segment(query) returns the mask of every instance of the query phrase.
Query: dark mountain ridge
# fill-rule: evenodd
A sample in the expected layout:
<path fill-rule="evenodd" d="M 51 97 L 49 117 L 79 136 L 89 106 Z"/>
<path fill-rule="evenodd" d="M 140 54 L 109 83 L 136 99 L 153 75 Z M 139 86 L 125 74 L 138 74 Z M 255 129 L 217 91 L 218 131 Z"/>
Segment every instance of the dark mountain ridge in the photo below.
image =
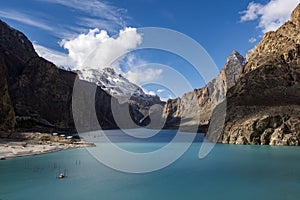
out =
<path fill-rule="evenodd" d="M 38 56 L 31 43 L 24 34 L 12 28 L 0 20 L 0 29 L 1 33 L 0 42 L 0 73 L 1 77 L 0 88 L 2 101 L 0 107 L 1 107 L 0 130 L 4 131 L 11 130 L 21 131 L 32 130 L 51 132 L 52 131 L 75 131 L 71 107 L 73 87 L 77 74 L 57 68 L 54 64 Z M 116 125 L 111 115 L 107 114 L 109 111 L 109 105 L 97 107 L 99 121 L 101 121 L 104 127 L 116 128 Z M 111 101 L 111 96 L 101 89 L 98 88 L 96 96 L 100 100 L 106 103 Z M 106 113 L 106 116 L 101 114 Z"/>

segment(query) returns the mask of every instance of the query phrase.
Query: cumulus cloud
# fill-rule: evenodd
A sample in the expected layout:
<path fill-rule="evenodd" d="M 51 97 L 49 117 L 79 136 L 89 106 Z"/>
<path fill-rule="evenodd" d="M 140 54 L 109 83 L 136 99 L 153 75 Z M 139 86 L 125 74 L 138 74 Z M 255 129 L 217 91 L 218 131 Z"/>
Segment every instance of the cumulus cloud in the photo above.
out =
<path fill-rule="evenodd" d="M 76 38 L 69 40 L 62 40 L 61 46 L 68 50 L 69 56 L 71 60 L 76 64 L 76 69 L 101 69 L 109 66 L 114 68 L 118 71 L 120 71 L 118 62 L 115 62 L 118 58 L 127 53 L 131 50 L 137 47 L 141 42 L 142 38 L 135 28 L 126 27 L 126 28 L 120 31 L 117 37 L 112 37 L 108 35 L 107 31 L 103 30 L 95 29 L 91 30 L 86 34 L 79 34 Z M 112 62 L 114 64 L 112 67 Z"/>
<path fill-rule="evenodd" d="M 160 77 L 162 70 L 150 68 L 146 69 L 139 69 L 138 66 L 145 65 L 145 61 L 136 57 L 136 55 L 129 52 L 136 48 L 142 41 L 142 37 L 135 28 L 129 28 L 127 27 L 119 32 L 118 37 L 112 37 L 108 35 L 107 31 L 104 30 L 94 29 L 85 34 L 81 34 L 71 40 L 64 40 L 61 42 L 61 46 L 68 50 L 68 55 L 73 64 L 74 62 L 77 69 L 82 70 L 95 69 L 99 70 L 109 66 L 114 69 L 119 73 L 124 74 L 127 79 L 135 84 L 140 85 L 143 83 L 153 81 Z M 125 55 L 126 55 L 124 59 L 118 59 Z M 121 63 L 123 67 L 123 72 L 120 67 Z"/>
<path fill-rule="evenodd" d="M 162 93 L 166 91 L 163 89 L 159 89 L 158 88 L 157 93 Z"/>
<path fill-rule="evenodd" d="M 150 68 L 146 69 L 140 69 L 137 67 L 146 65 L 146 61 L 138 57 L 134 53 L 130 53 L 130 51 L 136 48 L 142 41 L 142 37 L 135 28 L 127 28 L 119 31 L 119 34 L 115 37 L 109 36 L 106 30 L 93 29 L 86 33 L 80 34 L 76 37 L 70 40 L 61 40 L 60 45 L 68 51 L 68 54 L 61 53 L 47 48 L 37 44 L 34 44 L 35 49 L 39 55 L 51 61 L 58 66 L 70 67 L 74 69 L 83 70 L 95 69 L 100 70 L 106 67 L 110 67 L 119 73 L 123 74 L 130 81 L 138 85 L 142 83 L 154 81 L 158 79 L 162 73 L 162 69 L 156 69 Z M 123 69 L 119 68 L 121 63 Z M 123 59 L 119 58 L 126 55 Z"/>
<path fill-rule="evenodd" d="M 261 28 L 264 33 L 275 30 L 289 19 L 291 14 L 293 10 L 300 2 L 299 0 L 272 0 L 267 3 L 268 4 L 263 5 L 259 3 L 251 2 L 249 4 L 246 10 L 245 10 L 239 13 L 242 14 L 241 18 L 241 22 L 243 22 L 257 20 L 259 21 L 258 27 Z"/>
<path fill-rule="evenodd" d="M 144 83 L 150 82 L 154 80 L 157 80 L 161 75 L 163 71 L 162 69 L 157 69 L 149 68 L 145 70 L 146 69 L 143 69 L 137 68 L 127 72 L 125 76 L 127 79 L 134 83 L 138 85 L 140 85 Z"/>

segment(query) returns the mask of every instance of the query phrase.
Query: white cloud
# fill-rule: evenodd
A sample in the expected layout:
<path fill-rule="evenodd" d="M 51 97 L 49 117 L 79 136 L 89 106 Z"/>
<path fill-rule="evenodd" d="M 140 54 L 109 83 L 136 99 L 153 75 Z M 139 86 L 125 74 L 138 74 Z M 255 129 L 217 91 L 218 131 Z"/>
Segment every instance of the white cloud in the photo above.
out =
<path fill-rule="evenodd" d="M 69 40 L 64 40 L 60 43 L 64 48 L 68 50 L 69 56 L 73 61 L 76 65 L 76 69 L 101 69 L 109 66 L 114 68 L 118 71 L 120 71 L 118 62 L 115 62 L 113 66 L 111 64 L 117 59 L 131 50 L 137 47 L 141 42 L 142 38 L 135 28 L 128 28 L 128 27 L 123 30 L 120 30 L 118 37 L 114 38 L 108 35 L 107 31 L 103 30 L 95 29 L 91 30 L 86 34 L 79 34 L 76 38 Z"/>
<path fill-rule="evenodd" d="M 159 89 L 158 88 L 157 93 L 162 93 L 166 91 L 163 89 Z"/>
<path fill-rule="evenodd" d="M 126 73 L 125 77 L 132 82 L 138 85 L 143 85 L 141 84 L 149 82 L 159 79 L 163 71 L 162 69 L 151 69 L 153 68 L 144 69 L 136 68 Z"/>
<path fill-rule="evenodd" d="M 89 28 L 96 27 L 100 29 L 105 29 L 114 32 L 121 28 L 123 28 L 126 26 L 126 22 L 124 22 L 130 18 L 126 15 L 127 9 L 118 8 L 112 5 L 107 2 L 96 0 L 36 0 L 39 1 L 46 2 L 61 5 L 81 12 L 84 14 L 77 18 L 75 23 L 81 26 Z"/>
<path fill-rule="evenodd" d="M 42 29 L 49 31 L 51 31 L 54 29 L 45 23 L 41 22 L 36 19 L 34 19 L 30 16 L 24 13 L 18 12 L 11 10 L 0 10 L 0 17 L 1 17 L 12 20 L 16 21 L 29 25 Z"/>
<path fill-rule="evenodd" d="M 249 39 L 250 44 L 251 43 L 255 43 L 257 40 L 257 39 L 253 37 Z"/>
<path fill-rule="evenodd" d="M 61 53 L 44 47 L 35 43 L 34 46 L 39 55 L 51 61 L 57 65 L 67 67 L 73 66 L 73 68 L 81 70 L 86 69 L 94 69 L 99 70 L 108 67 L 112 67 L 118 72 L 124 74 L 128 80 L 138 85 L 147 82 L 155 81 L 159 78 L 163 71 L 162 69 L 147 68 L 140 69 L 139 66 L 145 66 L 146 61 L 137 57 L 134 53 L 130 53 L 130 51 L 137 47 L 142 42 L 142 38 L 135 28 L 125 28 L 124 30 L 120 30 L 119 35 L 115 38 L 108 35 L 107 31 L 104 30 L 94 29 L 85 34 L 80 34 L 72 40 L 62 40 L 60 44 L 64 48 L 68 50 L 68 54 Z M 124 68 L 123 72 L 120 68 L 120 62 Z M 125 55 L 126 55 L 124 59 L 116 60 Z M 163 92 L 161 89 L 159 92 Z"/>
<path fill-rule="evenodd" d="M 39 56 L 40 56 L 54 63 L 55 65 L 60 66 L 69 67 L 73 67 L 75 63 L 70 58 L 68 55 L 54 50 L 46 48 L 46 47 L 39 45 L 35 43 L 33 43 L 33 45 L 35 49 Z"/>
<path fill-rule="evenodd" d="M 39 55 L 59 66 L 70 67 L 74 69 L 84 70 L 93 69 L 100 70 L 106 67 L 112 67 L 119 73 L 123 74 L 128 80 L 138 85 L 142 85 L 142 83 L 152 82 L 160 78 L 163 71 L 162 69 L 148 68 L 139 69 L 139 66 L 144 66 L 148 63 L 135 54 L 130 52 L 136 48 L 142 41 L 142 37 L 135 28 L 125 28 L 124 30 L 120 30 L 117 37 L 112 37 L 108 35 L 107 31 L 104 30 L 94 29 L 85 34 L 80 34 L 73 39 L 60 41 L 60 45 L 68 51 L 68 55 L 42 46 L 36 43 L 34 45 L 35 49 Z M 154 90 L 151 95 L 155 95 Z M 123 66 L 121 71 L 120 64 Z M 163 90 L 159 90 L 158 92 L 163 92 Z"/>
<path fill-rule="evenodd" d="M 248 9 L 239 13 L 244 15 L 241 17 L 241 21 L 243 22 L 245 21 L 249 21 L 257 19 L 259 16 L 259 12 L 262 8 L 263 6 L 260 4 L 254 2 L 250 2 L 247 8 Z"/>
<path fill-rule="evenodd" d="M 264 33 L 275 30 L 289 19 L 291 14 L 293 10 L 300 2 L 300 0 L 270 0 L 267 4 L 263 5 L 259 3 L 251 2 L 249 4 L 247 8 L 248 9 L 239 13 L 242 14 L 241 18 L 241 22 L 257 20 L 259 20 L 259 22 L 258 27 L 261 28 Z"/>
<path fill-rule="evenodd" d="M 160 78 L 163 71 L 160 69 L 149 68 L 145 69 L 140 69 L 139 66 L 144 66 L 147 62 L 137 57 L 135 54 L 129 52 L 138 46 L 142 42 L 142 38 L 135 28 L 125 28 L 124 30 L 120 30 L 119 35 L 115 38 L 108 35 L 107 31 L 104 30 L 94 29 L 85 34 L 80 34 L 76 37 L 74 39 L 61 41 L 61 46 L 68 50 L 68 54 L 61 53 L 51 49 L 42 46 L 35 43 L 34 46 L 39 55 L 51 61 L 59 66 L 70 67 L 81 70 L 86 69 L 95 69 L 99 70 L 108 67 L 113 67 L 118 73 L 122 73 L 130 81 L 137 84 L 154 81 Z M 122 64 L 126 69 L 122 71 L 120 68 L 119 62 L 122 62 Z M 120 61 L 114 61 L 124 55 L 126 54 L 125 58 Z M 161 89 L 159 92 L 163 92 Z"/>

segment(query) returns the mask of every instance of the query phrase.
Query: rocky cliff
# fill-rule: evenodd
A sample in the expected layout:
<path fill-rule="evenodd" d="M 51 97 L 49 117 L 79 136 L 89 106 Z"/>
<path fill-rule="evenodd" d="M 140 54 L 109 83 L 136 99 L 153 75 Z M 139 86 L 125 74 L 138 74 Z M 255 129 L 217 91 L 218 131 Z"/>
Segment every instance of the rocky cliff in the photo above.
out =
<path fill-rule="evenodd" d="M 224 143 L 239 144 L 259 144 L 282 145 L 300 145 L 300 103 L 300 87 L 299 83 L 300 79 L 300 3 L 292 14 L 290 20 L 283 25 L 276 31 L 266 33 L 263 39 L 254 49 L 237 83 L 227 92 L 227 111 L 225 127 L 220 141 Z"/>
<path fill-rule="evenodd" d="M 24 34 L 10 27 L 0 20 L 0 29 L 1 33 L 0 42 L 0 97 L 1 98 L 0 125 L 1 130 L 5 131 L 13 129 L 24 131 L 28 130 L 51 131 L 75 131 L 72 113 L 72 95 L 74 82 L 77 74 L 57 68 L 54 64 L 38 56 L 35 51 L 31 43 Z M 97 104 L 97 116 L 101 124 L 105 128 L 116 128 L 116 125 L 112 117 L 110 108 L 111 96 L 100 88 L 98 88 L 95 96 Z M 92 83 L 89 88 L 93 88 Z"/>
<path fill-rule="evenodd" d="M 189 129 L 196 130 L 198 129 L 198 132 L 206 132 L 209 124 L 212 113 L 215 107 L 225 99 L 227 91 L 230 88 L 235 84 L 242 71 L 244 66 L 245 60 L 236 50 L 228 57 L 227 62 L 217 77 L 206 85 L 206 86 L 200 89 L 196 89 L 192 92 L 184 94 L 181 98 L 173 99 L 168 100 L 165 105 L 163 113 L 163 117 L 167 119 L 166 124 L 166 128 L 177 128 L 180 126 L 181 129 L 189 131 Z"/>
<path fill-rule="evenodd" d="M 14 128 L 15 122 L 15 115 L 13 107 L 8 91 L 7 76 L 6 67 L 4 61 L 4 59 L 2 54 L 1 52 L 0 59 L 0 106 L 0 131 L 3 130 L 8 130 L 12 129 L 13 126 Z"/>
<path fill-rule="evenodd" d="M 11 83 L 12 84 L 16 81 L 15 76 L 20 73 L 22 64 L 28 62 L 31 57 L 35 57 L 36 55 L 34 51 L 30 51 L 33 49 L 31 44 L 23 34 L 11 28 L 6 24 L 0 21 L 0 35 L 1 33 L 0 42 L 0 94 L 0 109 L 0 130 L 11 130 L 15 127 L 16 123 L 16 117 L 12 100 L 9 91 Z"/>

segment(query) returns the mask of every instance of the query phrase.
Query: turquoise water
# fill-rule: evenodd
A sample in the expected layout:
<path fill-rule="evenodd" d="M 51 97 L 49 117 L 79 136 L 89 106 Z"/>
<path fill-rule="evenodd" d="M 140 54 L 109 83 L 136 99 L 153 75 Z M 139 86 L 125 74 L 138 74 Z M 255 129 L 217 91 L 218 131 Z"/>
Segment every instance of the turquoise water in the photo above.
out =
<path fill-rule="evenodd" d="M 170 166 L 158 171 L 146 174 L 129 174 L 116 171 L 101 164 L 90 155 L 86 149 L 76 149 L 36 156 L 11 159 L 0 161 L 0 200 L 36 200 L 71 199 L 78 200 L 87 199 L 92 200 L 96 199 L 111 200 L 127 200 L 140 199 L 144 200 L 165 199 L 236 199 L 299 199 L 300 193 L 300 147 L 241 146 L 217 144 L 211 153 L 205 159 L 199 160 L 198 155 L 200 144 L 195 142 L 182 157 Z M 163 143 L 159 142 L 143 143 L 130 143 L 126 142 L 119 145 L 139 152 L 138 148 L 153 149 L 161 147 Z M 67 169 L 68 179 L 56 179 L 57 174 L 63 171 Z"/>

